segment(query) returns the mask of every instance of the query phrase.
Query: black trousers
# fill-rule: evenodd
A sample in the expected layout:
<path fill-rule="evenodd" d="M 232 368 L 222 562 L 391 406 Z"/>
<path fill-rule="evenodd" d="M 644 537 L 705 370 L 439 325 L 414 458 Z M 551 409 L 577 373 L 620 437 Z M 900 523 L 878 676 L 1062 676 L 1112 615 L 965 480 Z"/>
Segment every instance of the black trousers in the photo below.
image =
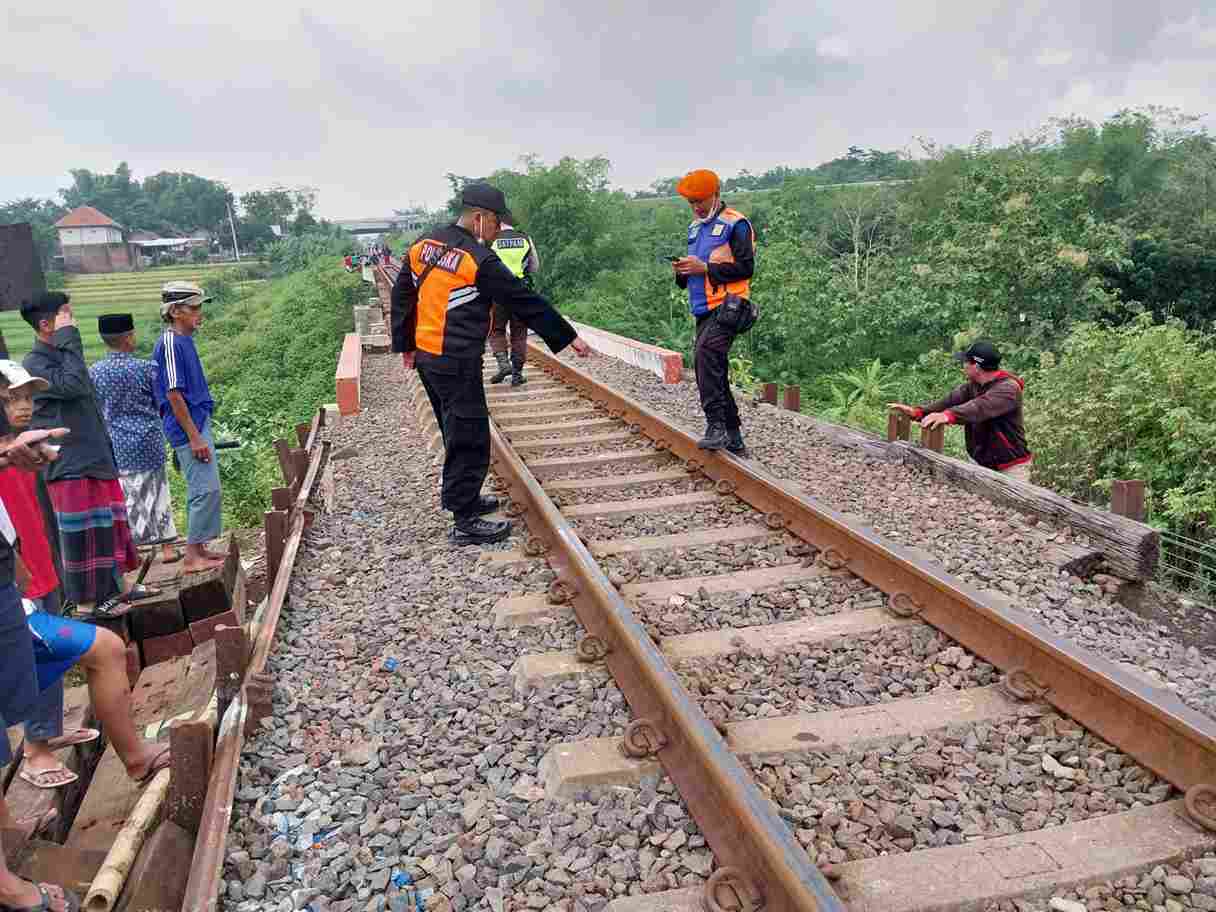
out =
<path fill-rule="evenodd" d="M 418 364 L 418 371 L 434 412 L 444 441 L 445 455 L 442 484 L 442 507 L 459 517 L 473 515 L 489 467 L 491 450 L 488 409 L 484 389 L 482 360 L 452 362 L 441 367 Z"/>
<path fill-rule="evenodd" d="M 708 423 L 722 423 L 730 430 L 737 430 L 741 427 L 738 409 L 729 385 L 729 352 L 735 337 L 735 333 L 720 326 L 717 321 L 715 311 L 696 317 L 696 333 L 694 349 L 694 367 L 701 405 Z"/>

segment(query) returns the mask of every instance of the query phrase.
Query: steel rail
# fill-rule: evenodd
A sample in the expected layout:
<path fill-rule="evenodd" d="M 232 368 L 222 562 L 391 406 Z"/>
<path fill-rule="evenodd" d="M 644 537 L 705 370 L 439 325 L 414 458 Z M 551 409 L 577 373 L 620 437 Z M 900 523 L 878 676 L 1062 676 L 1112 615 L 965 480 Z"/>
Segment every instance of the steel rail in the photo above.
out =
<path fill-rule="evenodd" d="M 513 506 L 524 508 L 531 533 L 542 541 L 550 563 L 588 635 L 580 644 L 580 656 L 602 658 L 636 715 L 622 746 L 631 756 L 656 755 L 676 785 L 718 861 L 719 869 L 706 885 L 705 906 L 707 910 L 764 908 L 773 912 L 844 912 L 844 905 L 763 796 L 707 717 L 700 710 L 638 620 L 498 427 L 491 422 L 492 467 L 509 486 Z"/>
<path fill-rule="evenodd" d="M 1010 688 L 1048 702 L 1180 789 L 1216 787 L 1216 723 L 1184 705 L 1174 693 L 1143 681 L 1112 662 L 1057 635 L 1022 610 L 986 596 L 934 565 L 788 485 L 758 466 L 738 460 L 726 453 L 699 450 L 694 437 L 634 400 L 603 385 L 573 365 L 530 343 L 528 356 L 549 374 L 560 378 L 612 413 L 640 426 L 642 432 L 758 510 L 772 515 L 772 521 L 821 549 L 830 560 L 888 594 L 892 613 L 914 614 L 993 665 L 1010 673 Z"/>
<path fill-rule="evenodd" d="M 289 520 L 290 528 L 272 588 L 261 611 L 255 637 L 251 644 L 244 682 L 221 721 L 181 912 L 214 912 L 219 906 L 218 886 L 221 880 L 228 832 L 230 827 L 240 761 L 251 705 L 250 688 L 255 676 L 263 672 L 276 636 L 278 623 L 286 601 L 296 559 L 306 525 L 305 509 L 321 465 L 330 446 L 329 441 L 320 440 L 318 429 L 309 439 L 314 449 Z M 315 428 L 323 422 L 319 410 Z"/>

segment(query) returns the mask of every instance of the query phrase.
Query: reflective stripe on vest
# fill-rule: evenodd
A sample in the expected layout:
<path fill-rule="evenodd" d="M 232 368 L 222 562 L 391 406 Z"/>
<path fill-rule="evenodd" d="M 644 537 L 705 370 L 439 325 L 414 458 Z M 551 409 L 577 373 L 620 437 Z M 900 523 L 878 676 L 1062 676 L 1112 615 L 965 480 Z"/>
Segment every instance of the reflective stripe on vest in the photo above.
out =
<path fill-rule="evenodd" d="M 524 267 L 531 250 L 531 244 L 526 235 L 512 229 L 508 229 L 501 232 L 491 245 L 492 248 L 507 267 L 517 278 L 523 278 L 525 273 Z"/>
<path fill-rule="evenodd" d="M 755 249 L 755 233 L 745 216 L 736 210 L 725 208 L 713 220 L 705 224 L 694 222 L 690 225 L 688 239 L 688 255 L 697 257 L 706 263 L 735 263 L 729 240 L 734 227 L 739 222 L 746 222 L 750 230 L 753 250 Z M 688 283 L 690 310 L 693 315 L 705 314 L 720 305 L 729 292 L 747 298 L 750 291 L 750 280 L 745 279 L 718 286 L 710 285 L 707 276 L 690 276 Z"/>
<path fill-rule="evenodd" d="M 426 238 L 416 243 L 409 249 L 409 263 L 415 282 L 431 262 L 436 262 L 419 291 L 415 343 L 418 349 L 436 355 L 444 354 L 445 329 L 449 310 L 474 303 L 479 297 L 476 282 L 478 267 L 472 254 L 458 247 L 443 251 L 446 245 L 440 240 Z"/>

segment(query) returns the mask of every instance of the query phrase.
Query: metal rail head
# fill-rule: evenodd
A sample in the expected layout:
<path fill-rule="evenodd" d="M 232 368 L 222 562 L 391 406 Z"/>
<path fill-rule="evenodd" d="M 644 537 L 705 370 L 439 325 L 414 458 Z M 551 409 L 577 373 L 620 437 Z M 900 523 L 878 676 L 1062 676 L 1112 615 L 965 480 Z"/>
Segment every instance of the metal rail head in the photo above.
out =
<path fill-rule="evenodd" d="M 887 606 L 895 613 L 916 615 L 999 669 L 1022 669 L 1042 698 L 1180 789 L 1216 781 L 1216 722 L 1185 706 L 1176 695 L 1138 680 L 1113 663 L 1054 633 L 1028 614 L 985 596 L 948 574 L 941 567 L 918 558 L 863 525 L 790 488 L 758 466 L 721 454 L 708 455 L 697 447 L 696 439 L 642 404 L 603 385 L 573 365 L 532 344 L 529 357 L 572 384 L 602 400 L 609 409 L 640 426 L 648 437 L 666 442 L 676 457 L 703 461 L 702 471 L 723 494 L 731 492 L 763 513 L 777 512 L 788 521 L 787 530 L 819 548 L 821 562 L 830 569 L 846 569 L 892 597 Z M 1023 679 L 1014 674 L 1012 687 L 1022 689 Z"/>
<path fill-rule="evenodd" d="M 720 876 L 706 898 L 707 912 L 754 912 L 762 907 L 773 912 L 845 912 L 842 903 L 725 743 L 720 733 L 692 699 L 630 607 L 605 575 L 580 539 L 494 423 L 490 425 L 495 469 L 507 479 L 514 503 L 526 514 L 533 535 L 550 543 L 548 559 L 564 585 L 548 595 L 567 596 L 587 632 L 576 653 L 582 662 L 604 661 L 636 716 L 620 745 L 623 754 L 639 759 L 656 757 L 674 781 L 721 866 L 731 874 Z"/>

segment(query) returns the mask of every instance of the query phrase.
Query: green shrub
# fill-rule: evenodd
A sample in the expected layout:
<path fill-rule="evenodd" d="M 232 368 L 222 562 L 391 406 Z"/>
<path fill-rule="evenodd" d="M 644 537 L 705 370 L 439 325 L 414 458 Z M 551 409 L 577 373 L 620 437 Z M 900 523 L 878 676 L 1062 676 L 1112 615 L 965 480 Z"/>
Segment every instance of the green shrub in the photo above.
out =
<path fill-rule="evenodd" d="M 195 247 L 190 252 L 190 258 L 193 263 L 204 263 L 208 262 L 209 254 L 206 248 L 202 247 Z"/>
<path fill-rule="evenodd" d="M 1124 477 L 1146 480 L 1154 520 L 1183 531 L 1199 532 L 1210 526 L 1216 508 L 1216 342 L 1211 335 L 1189 330 L 1179 321 L 1158 322 L 1144 314 L 1124 326 L 1111 328 L 1090 324 L 1077 324 L 1064 342 L 1058 356 L 1044 355 L 1042 367 L 1030 373 L 1026 394 L 1028 435 L 1036 456 L 1035 479 L 1051 488 L 1089 500 L 1109 490 L 1110 481 Z"/>
<path fill-rule="evenodd" d="M 260 526 L 273 487 L 281 484 L 277 459 L 271 443 L 277 438 L 294 439 L 294 425 L 310 420 L 318 407 L 334 398 L 334 371 L 344 334 L 353 329 L 352 307 L 365 293 L 359 276 L 347 274 L 327 255 L 298 272 L 269 282 L 246 294 L 237 294 L 227 269 L 222 276 L 207 275 L 207 290 L 215 299 L 196 341 L 216 404 L 215 438 L 241 440 L 240 450 L 225 450 L 220 456 L 225 522 L 228 527 Z"/>

